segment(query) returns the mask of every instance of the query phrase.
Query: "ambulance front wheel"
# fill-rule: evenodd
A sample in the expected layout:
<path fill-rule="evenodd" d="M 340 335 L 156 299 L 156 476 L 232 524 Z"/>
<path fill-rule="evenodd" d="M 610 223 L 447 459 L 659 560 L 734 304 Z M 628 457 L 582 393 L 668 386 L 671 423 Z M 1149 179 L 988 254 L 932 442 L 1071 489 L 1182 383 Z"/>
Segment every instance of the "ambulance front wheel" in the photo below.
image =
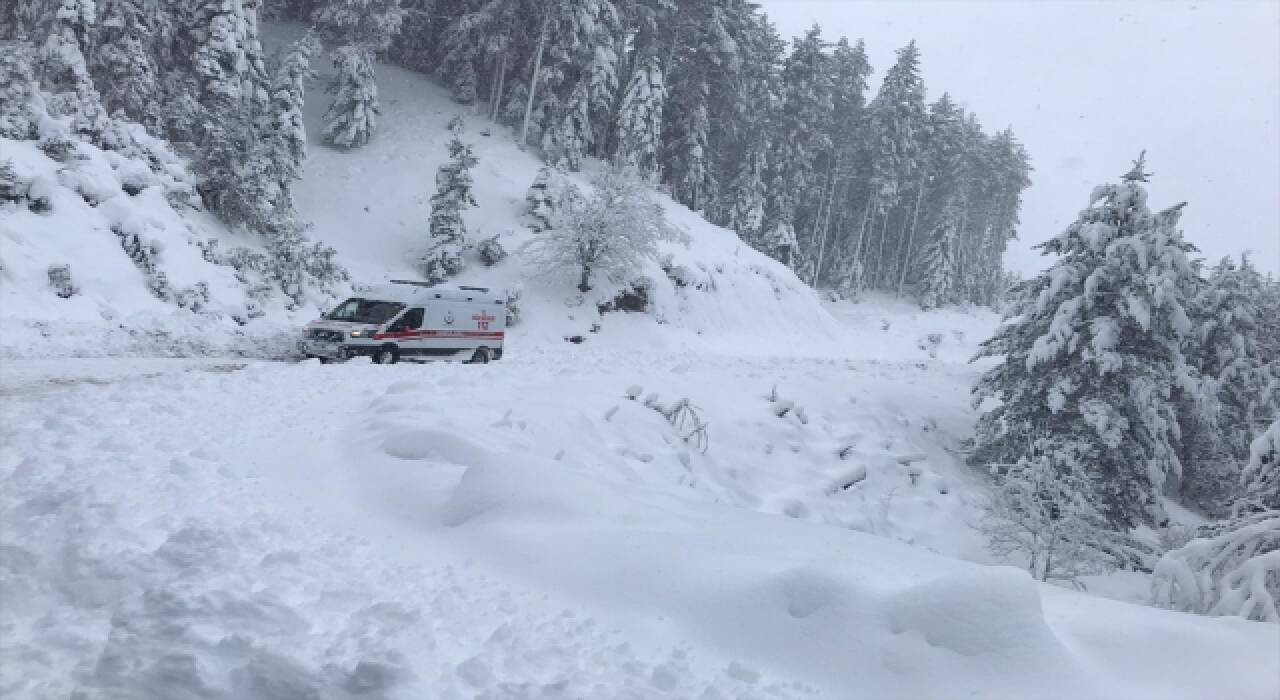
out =
<path fill-rule="evenodd" d="M 375 353 L 373 357 L 373 362 L 377 364 L 393 364 L 397 362 L 399 354 L 396 346 L 392 345 L 386 345 L 379 348 Z"/>
<path fill-rule="evenodd" d="M 470 363 L 487 364 L 491 359 L 491 351 L 486 347 L 480 347 L 476 349 Z"/>

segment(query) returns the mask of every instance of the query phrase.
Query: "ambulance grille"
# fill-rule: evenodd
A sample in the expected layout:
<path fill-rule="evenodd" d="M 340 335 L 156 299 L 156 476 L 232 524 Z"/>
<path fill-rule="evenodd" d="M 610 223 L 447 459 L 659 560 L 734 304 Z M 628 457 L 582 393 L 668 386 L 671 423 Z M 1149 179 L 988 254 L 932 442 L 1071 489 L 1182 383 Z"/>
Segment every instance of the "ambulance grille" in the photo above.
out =
<path fill-rule="evenodd" d="M 342 332 L 323 329 L 313 329 L 308 332 L 308 337 L 312 339 L 330 342 L 341 342 L 343 338 Z"/>

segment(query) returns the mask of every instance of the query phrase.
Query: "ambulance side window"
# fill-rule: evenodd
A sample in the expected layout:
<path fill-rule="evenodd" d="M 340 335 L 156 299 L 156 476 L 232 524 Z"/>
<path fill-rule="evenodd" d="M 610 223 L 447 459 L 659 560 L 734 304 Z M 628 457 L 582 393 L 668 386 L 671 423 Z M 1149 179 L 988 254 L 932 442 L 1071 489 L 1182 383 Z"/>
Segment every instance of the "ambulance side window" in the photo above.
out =
<path fill-rule="evenodd" d="M 422 307 L 411 309 L 393 324 L 393 330 L 401 330 L 418 329 L 423 325 L 424 311 Z"/>

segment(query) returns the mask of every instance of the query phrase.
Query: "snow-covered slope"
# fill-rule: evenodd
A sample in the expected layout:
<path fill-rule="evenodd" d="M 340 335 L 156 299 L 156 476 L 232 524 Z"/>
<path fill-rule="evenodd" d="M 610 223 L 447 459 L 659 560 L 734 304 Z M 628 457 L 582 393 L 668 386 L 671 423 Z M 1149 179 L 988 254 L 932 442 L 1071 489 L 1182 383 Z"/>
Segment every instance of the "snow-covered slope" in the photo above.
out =
<path fill-rule="evenodd" d="M 617 288 L 602 281 L 585 300 L 572 285 L 577 279 L 541 275 L 520 252 L 534 236 L 521 222 L 525 194 L 542 164 L 534 155 L 518 149 L 508 130 L 451 101 L 447 91 L 418 74 L 381 64 L 377 74 L 382 107 L 379 131 L 369 145 L 347 153 L 314 145 L 308 158 L 303 182 L 297 188 L 298 207 L 315 225 L 311 235 L 335 247 L 358 283 L 416 276 L 415 262 L 429 244 L 427 226 L 437 167 L 447 158 L 448 122 L 457 115 L 464 118 L 463 140 L 473 145 L 477 159 L 474 193 L 479 206 L 463 213 L 472 241 L 495 235 L 513 255 L 494 269 L 486 269 L 472 256 L 463 282 L 524 289 L 525 326 L 515 330 L 513 343 L 561 343 L 566 335 L 586 335 L 590 342 L 621 346 L 707 347 L 703 340 L 734 343 L 743 352 L 830 353 L 846 336 L 809 289 L 784 266 L 746 246 L 735 234 L 705 222 L 699 215 L 659 194 L 669 222 L 688 237 L 686 242 L 665 244 L 663 252 L 695 284 L 677 289 L 655 261 L 634 272 L 653 281 L 654 307 L 649 315 L 611 314 L 600 320 L 594 304 L 608 299 Z M 310 138 L 318 143 L 325 102 L 317 96 L 307 103 Z M 570 178 L 581 187 L 588 187 L 592 166 Z M 598 334 L 587 333 L 595 322 L 603 326 Z M 329 79 L 321 66 L 319 84 Z"/>
<path fill-rule="evenodd" d="M 348 153 L 319 145 L 325 93 L 313 89 L 306 110 L 312 146 L 295 199 L 302 218 L 314 225 L 308 236 L 335 247 L 355 286 L 418 276 L 415 263 L 428 244 L 427 225 L 436 169 L 446 159 L 447 123 L 456 115 L 467 116 L 463 139 L 473 144 L 480 163 L 474 175 L 478 207 L 464 212 L 472 241 L 497 234 L 512 256 L 490 270 L 473 257 L 460 281 L 521 289 L 526 322 L 513 333 L 517 343 L 561 343 L 566 335 L 617 346 L 705 347 L 730 341 L 743 351 L 832 354 L 846 335 L 816 297 L 790 270 L 743 244 L 733 233 L 709 224 L 698 215 L 658 194 L 670 223 L 685 239 L 664 246 L 663 258 L 687 286 L 678 287 L 655 260 L 631 276 L 651 281 L 652 308 L 648 314 L 611 314 L 602 320 L 595 306 L 613 296 L 619 287 L 603 282 L 584 298 L 566 277 L 551 277 L 532 267 L 523 250 L 533 236 L 520 220 L 526 191 L 541 164 L 534 154 L 520 152 L 506 130 L 455 105 L 444 91 L 421 75 L 381 64 L 378 69 L 382 103 L 381 128 L 368 146 Z M 333 300 L 317 295 L 292 312 L 278 299 L 246 312 L 248 283 L 238 280 L 232 266 L 211 262 L 201 246 L 215 239 L 221 252 L 238 247 L 261 249 L 261 239 L 233 232 L 203 212 L 171 203 L 166 195 L 176 188 L 190 189 L 190 177 L 177 159 L 169 164 L 173 182 L 155 182 L 135 196 L 127 191 L 128 180 L 140 174 L 154 180 L 143 163 L 79 143 L 79 157 L 62 164 L 43 154 L 33 142 L 0 142 L 0 159 L 12 160 L 21 177 L 50 192 L 53 210 L 36 213 L 21 205 L 0 210 L 3 270 L 0 274 L 0 323 L 5 327 L 0 352 L 12 357 L 255 352 L 245 337 L 278 335 L 302 324 Z M 174 292 L 164 299 L 149 288 L 149 273 L 123 250 L 121 236 L 137 233 L 156 270 L 165 275 Z M 78 294 L 62 299 L 48 281 L 49 267 L 68 264 Z M 175 303 L 179 292 L 199 288 L 207 289 L 208 300 L 196 313 Z M 277 43 L 295 34 L 297 27 L 275 26 L 269 38 Z M 328 80 L 327 66 L 318 65 L 317 89 Z M 588 187 L 590 171 L 572 176 L 579 186 Z"/>

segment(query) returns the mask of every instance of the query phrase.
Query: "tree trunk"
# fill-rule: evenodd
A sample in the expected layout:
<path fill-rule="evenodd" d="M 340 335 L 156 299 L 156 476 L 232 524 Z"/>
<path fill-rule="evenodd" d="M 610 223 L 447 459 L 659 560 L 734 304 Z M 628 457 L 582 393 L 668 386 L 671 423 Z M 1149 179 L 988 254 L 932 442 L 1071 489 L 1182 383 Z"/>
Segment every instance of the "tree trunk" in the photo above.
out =
<path fill-rule="evenodd" d="M 876 259 L 874 279 L 878 285 L 883 278 L 884 256 L 884 252 L 890 216 L 890 212 L 886 211 L 881 229 Z"/>
<path fill-rule="evenodd" d="M 545 42 L 550 18 L 550 9 L 544 16 L 541 28 L 533 72 L 531 76 L 526 107 L 522 125 L 519 148 L 523 149 L 527 146 L 528 129 L 535 97 L 538 80 L 545 46 Z"/>
<path fill-rule="evenodd" d="M 903 221 L 900 229 L 897 244 L 891 266 L 886 266 L 885 269 L 887 276 L 883 281 L 887 287 L 893 282 L 901 265 L 904 245 L 905 245 L 907 231 L 909 226 L 910 218 L 904 211 Z"/>
<path fill-rule="evenodd" d="M 501 102 L 505 85 L 505 78 L 508 56 L 508 51 L 504 48 L 499 62 L 495 93 L 491 106 L 490 119 L 497 122 L 501 109 Z"/>
<path fill-rule="evenodd" d="M 906 253 L 901 262 L 901 268 L 896 291 L 896 297 L 901 297 L 901 295 L 905 280 L 911 255 L 924 189 L 925 178 L 922 177 L 912 219 L 911 225 L 906 242 Z"/>
<path fill-rule="evenodd" d="M 867 203 L 864 209 L 863 214 L 854 248 L 854 259 L 858 261 L 859 265 L 865 270 L 866 266 L 866 261 L 864 255 L 865 234 L 873 207 L 873 198 L 871 193 L 869 193 Z"/>
<path fill-rule="evenodd" d="M 819 203 L 819 208 L 813 224 L 813 236 L 818 242 L 818 252 L 809 285 L 816 287 L 825 251 L 826 241 L 824 226 L 824 210 L 828 215 L 834 195 L 835 162 L 833 162 L 828 171 L 827 181 L 824 185 Z"/>

